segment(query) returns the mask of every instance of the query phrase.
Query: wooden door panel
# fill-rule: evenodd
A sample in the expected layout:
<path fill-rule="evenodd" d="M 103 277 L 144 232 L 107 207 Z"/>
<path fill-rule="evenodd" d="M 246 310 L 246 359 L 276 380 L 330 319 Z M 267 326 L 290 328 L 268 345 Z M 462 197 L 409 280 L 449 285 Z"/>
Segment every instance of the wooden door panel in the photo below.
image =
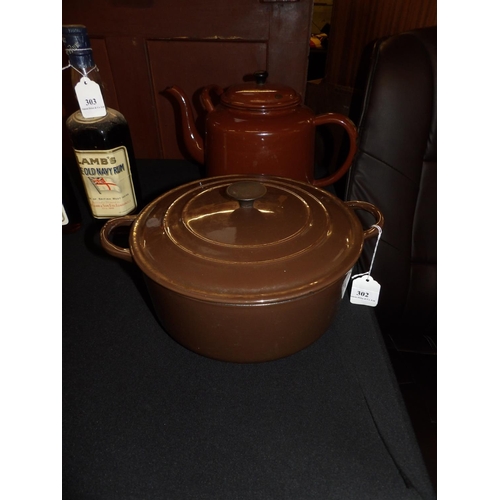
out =
<path fill-rule="evenodd" d="M 305 92 L 313 0 L 239 0 L 235 3 L 224 0 L 193 0 L 186 2 L 175 0 L 87 0 L 83 2 L 62 0 L 62 24 L 82 24 L 87 27 L 93 48 L 96 63 L 99 67 L 106 86 L 105 98 L 108 105 L 117 109 L 125 115 L 130 125 L 136 156 L 140 158 L 170 158 L 187 157 L 179 147 L 175 131 L 176 126 L 171 103 L 158 93 L 167 85 L 178 85 L 197 101 L 196 91 L 210 83 L 216 83 L 224 87 L 242 81 L 242 76 L 258 69 L 268 69 L 269 81 L 289 85 L 303 96 Z M 72 87 L 63 79 L 63 101 L 65 110 L 68 115 L 76 109 Z"/>
<path fill-rule="evenodd" d="M 108 52 L 110 59 L 113 63 L 113 73 L 112 78 L 115 84 L 120 110 L 128 120 L 133 141 L 136 156 L 140 158 L 161 158 L 161 146 L 155 107 L 155 99 L 152 91 L 150 69 L 146 52 L 144 39 L 136 37 L 123 37 L 108 37 L 107 42 Z"/>
<path fill-rule="evenodd" d="M 91 32 L 106 34 L 106 36 L 133 36 L 159 39 L 170 38 L 213 39 L 220 38 L 265 39 L 268 35 L 270 14 L 275 6 L 255 0 L 240 0 L 232 2 L 225 0 L 162 0 L 151 2 L 137 0 L 135 5 L 131 5 L 132 2 L 120 0 L 85 0 L 85 2 L 76 2 L 72 0 L 63 0 L 63 23 L 85 24 Z M 302 3 L 312 3 L 307 1 Z"/>

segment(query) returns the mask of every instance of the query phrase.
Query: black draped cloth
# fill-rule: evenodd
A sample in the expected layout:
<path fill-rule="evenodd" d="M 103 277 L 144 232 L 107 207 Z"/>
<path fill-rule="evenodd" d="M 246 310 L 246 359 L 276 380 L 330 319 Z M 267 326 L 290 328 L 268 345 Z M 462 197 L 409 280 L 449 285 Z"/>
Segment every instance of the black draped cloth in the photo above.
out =
<path fill-rule="evenodd" d="M 430 499 L 436 496 L 429 479 L 371 307 L 351 305 L 346 293 L 339 311 L 327 332 L 315 344 L 285 359 L 265 363 L 237 364 L 212 360 L 193 353 L 175 342 L 157 322 L 138 267 L 107 255 L 100 246 L 98 233 L 101 223 L 91 219 L 77 179 L 73 178 L 84 220 L 83 229 L 62 237 L 63 273 L 63 498 L 69 500 L 295 500 Z M 139 175 L 144 198 L 148 201 L 173 187 L 202 175 L 196 165 L 181 161 L 139 161 Z"/>

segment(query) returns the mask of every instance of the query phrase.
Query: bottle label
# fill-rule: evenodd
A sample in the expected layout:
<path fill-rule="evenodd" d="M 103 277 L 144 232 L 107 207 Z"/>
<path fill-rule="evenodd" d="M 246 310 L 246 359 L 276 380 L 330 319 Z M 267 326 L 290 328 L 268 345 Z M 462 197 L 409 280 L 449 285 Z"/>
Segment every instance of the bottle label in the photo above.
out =
<path fill-rule="evenodd" d="M 64 207 L 64 203 L 62 206 L 62 224 L 63 226 L 68 224 L 69 223 L 69 219 Z"/>
<path fill-rule="evenodd" d="M 76 157 L 94 218 L 108 218 L 130 214 L 137 206 L 137 202 L 131 174 L 129 159 L 126 147 L 122 146 L 111 150 L 85 151 L 74 150 Z"/>
<path fill-rule="evenodd" d="M 75 86 L 75 91 L 81 112 L 84 118 L 94 118 L 101 117 L 106 115 L 106 109 L 100 86 L 95 82 L 84 75 Z"/>

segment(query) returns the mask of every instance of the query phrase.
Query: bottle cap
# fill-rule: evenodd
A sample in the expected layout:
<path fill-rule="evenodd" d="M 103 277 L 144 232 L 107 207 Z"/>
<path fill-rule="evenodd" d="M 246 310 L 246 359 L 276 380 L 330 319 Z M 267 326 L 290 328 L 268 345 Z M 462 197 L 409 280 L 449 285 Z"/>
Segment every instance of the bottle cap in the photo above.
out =
<path fill-rule="evenodd" d="M 63 25 L 62 30 L 62 40 L 71 65 L 78 68 L 86 68 L 93 67 L 94 63 L 92 55 L 92 50 L 86 27 L 82 25 Z"/>

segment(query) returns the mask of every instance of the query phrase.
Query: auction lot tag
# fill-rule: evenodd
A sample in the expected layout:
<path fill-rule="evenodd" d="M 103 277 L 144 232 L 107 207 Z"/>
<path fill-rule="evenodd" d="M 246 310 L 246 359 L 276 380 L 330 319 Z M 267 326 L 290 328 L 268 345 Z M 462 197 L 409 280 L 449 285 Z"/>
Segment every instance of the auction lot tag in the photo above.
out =
<path fill-rule="evenodd" d="M 368 274 L 354 278 L 352 284 L 350 298 L 350 302 L 353 304 L 364 305 L 366 306 L 375 307 L 378 303 L 379 296 L 381 285 Z"/>
<path fill-rule="evenodd" d="M 100 87 L 97 83 L 84 76 L 80 80 L 75 86 L 75 90 L 80 108 L 82 114 L 84 118 L 94 118 L 101 117 L 106 115 L 106 109 Z"/>

